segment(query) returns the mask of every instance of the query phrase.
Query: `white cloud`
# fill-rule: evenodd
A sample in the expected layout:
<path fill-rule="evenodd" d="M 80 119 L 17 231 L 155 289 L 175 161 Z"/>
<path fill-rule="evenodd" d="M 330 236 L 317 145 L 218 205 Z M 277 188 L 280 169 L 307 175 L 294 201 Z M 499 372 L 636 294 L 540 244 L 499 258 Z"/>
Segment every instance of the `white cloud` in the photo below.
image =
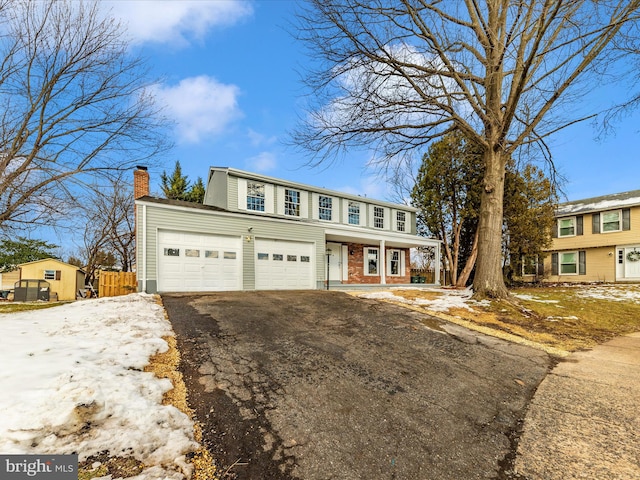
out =
<path fill-rule="evenodd" d="M 270 171 L 275 169 L 277 165 L 276 157 L 273 153 L 264 151 L 266 152 L 261 152 L 257 155 L 248 159 L 246 163 L 248 170 L 258 172 L 265 172 Z"/>
<path fill-rule="evenodd" d="M 236 100 L 240 93 L 239 87 L 231 84 L 222 84 L 214 78 L 203 75 L 184 79 L 174 86 L 157 85 L 153 90 L 159 105 L 164 106 L 167 114 L 177 123 L 176 131 L 179 142 L 192 143 L 198 143 L 205 137 L 214 136 L 223 132 L 229 124 L 243 115 Z"/>
<path fill-rule="evenodd" d="M 190 39 L 201 39 L 211 27 L 231 25 L 252 14 L 253 10 L 250 4 L 244 0 L 152 1 L 129 0 L 104 3 L 106 7 L 111 9 L 111 14 L 122 19 L 124 23 L 128 25 L 129 32 L 134 43 L 154 42 L 155 43 L 170 44 L 175 47 L 187 46 Z"/>
<path fill-rule="evenodd" d="M 276 142 L 277 138 L 276 136 L 268 136 L 255 131 L 252 129 L 248 129 L 247 135 L 249 139 L 252 146 L 257 147 L 267 145 L 271 145 Z"/>

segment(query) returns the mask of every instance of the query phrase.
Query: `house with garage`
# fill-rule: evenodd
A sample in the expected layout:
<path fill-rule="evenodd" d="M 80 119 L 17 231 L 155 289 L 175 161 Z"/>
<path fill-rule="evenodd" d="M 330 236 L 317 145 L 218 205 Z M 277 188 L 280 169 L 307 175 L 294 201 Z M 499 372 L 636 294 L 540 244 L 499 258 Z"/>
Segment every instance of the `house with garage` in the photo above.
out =
<path fill-rule="evenodd" d="M 640 190 L 626 192 L 581 200 L 560 204 L 557 210 L 555 227 L 552 232 L 553 242 L 544 263 L 545 280 L 555 282 L 640 282 Z"/>
<path fill-rule="evenodd" d="M 134 173 L 134 189 L 136 212 L 137 275 L 139 290 L 151 293 L 236 290 L 312 289 L 410 284 L 410 249 L 417 247 L 432 248 L 435 266 L 440 264 L 440 241 L 416 235 L 416 209 L 409 206 L 371 199 L 225 167 L 210 167 L 203 204 L 149 197 L 149 175 L 144 167 L 139 167 Z M 439 283 L 437 269 L 434 283 Z"/>

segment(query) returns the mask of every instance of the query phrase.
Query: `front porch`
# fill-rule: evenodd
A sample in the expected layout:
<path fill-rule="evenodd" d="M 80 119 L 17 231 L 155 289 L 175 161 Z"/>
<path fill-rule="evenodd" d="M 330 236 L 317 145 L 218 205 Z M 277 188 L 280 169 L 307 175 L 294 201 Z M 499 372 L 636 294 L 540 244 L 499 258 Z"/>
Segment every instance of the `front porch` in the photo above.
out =
<path fill-rule="evenodd" d="M 411 249 L 419 247 L 432 248 L 434 267 L 439 266 L 440 260 L 440 244 L 437 240 L 415 237 L 408 240 L 405 235 L 376 235 L 375 233 L 364 235 L 360 232 L 351 234 L 341 232 L 326 232 L 324 278 L 324 287 L 331 289 L 370 289 L 378 287 L 398 286 L 417 287 L 419 283 L 412 282 L 411 269 Z M 439 268 L 434 268 L 433 276 L 429 281 L 430 286 L 441 284 Z M 422 285 L 427 285 L 426 280 Z"/>

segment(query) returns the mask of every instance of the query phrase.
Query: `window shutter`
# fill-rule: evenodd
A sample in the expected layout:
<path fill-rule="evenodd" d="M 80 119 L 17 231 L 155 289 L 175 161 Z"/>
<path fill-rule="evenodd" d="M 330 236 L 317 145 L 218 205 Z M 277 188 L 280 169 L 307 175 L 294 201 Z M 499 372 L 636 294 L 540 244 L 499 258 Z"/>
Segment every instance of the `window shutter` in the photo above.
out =
<path fill-rule="evenodd" d="M 579 269 L 578 271 L 579 275 L 586 275 L 586 251 L 579 251 Z"/>
<path fill-rule="evenodd" d="M 626 208 L 628 209 L 622 209 L 622 230 L 626 230 L 626 231 L 630 230 L 630 209 Z"/>
<path fill-rule="evenodd" d="M 61 280 L 61 272 L 60 270 L 56 270 L 55 273 L 55 280 Z"/>
<path fill-rule="evenodd" d="M 552 275 L 558 275 L 558 253 L 552 253 L 551 257 L 552 263 Z"/>
<path fill-rule="evenodd" d="M 557 219 L 552 230 L 552 238 L 558 238 L 559 220 L 560 219 Z"/>
<path fill-rule="evenodd" d="M 541 255 L 537 255 L 537 276 L 539 277 L 543 277 L 544 275 L 544 259 Z"/>
<path fill-rule="evenodd" d="M 583 217 L 584 216 L 580 215 L 576 217 L 576 235 L 583 235 Z"/>
<path fill-rule="evenodd" d="M 599 213 L 596 213 L 592 214 L 592 233 L 595 234 L 599 234 L 600 232 L 600 215 Z"/>

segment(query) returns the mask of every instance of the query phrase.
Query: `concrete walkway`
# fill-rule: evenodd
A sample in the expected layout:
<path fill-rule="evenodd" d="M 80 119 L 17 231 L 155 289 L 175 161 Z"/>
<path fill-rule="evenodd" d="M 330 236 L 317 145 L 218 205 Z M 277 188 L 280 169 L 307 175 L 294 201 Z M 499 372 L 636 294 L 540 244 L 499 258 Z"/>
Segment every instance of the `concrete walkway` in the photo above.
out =
<path fill-rule="evenodd" d="M 640 478 L 640 332 L 616 338 L 589 351 L 576 353 L 561 362 L 540 384 L 528 411 L 519 445 L 515 466 L 516 472 L 530 480 L 607 479 L 631 480 Z"/>

